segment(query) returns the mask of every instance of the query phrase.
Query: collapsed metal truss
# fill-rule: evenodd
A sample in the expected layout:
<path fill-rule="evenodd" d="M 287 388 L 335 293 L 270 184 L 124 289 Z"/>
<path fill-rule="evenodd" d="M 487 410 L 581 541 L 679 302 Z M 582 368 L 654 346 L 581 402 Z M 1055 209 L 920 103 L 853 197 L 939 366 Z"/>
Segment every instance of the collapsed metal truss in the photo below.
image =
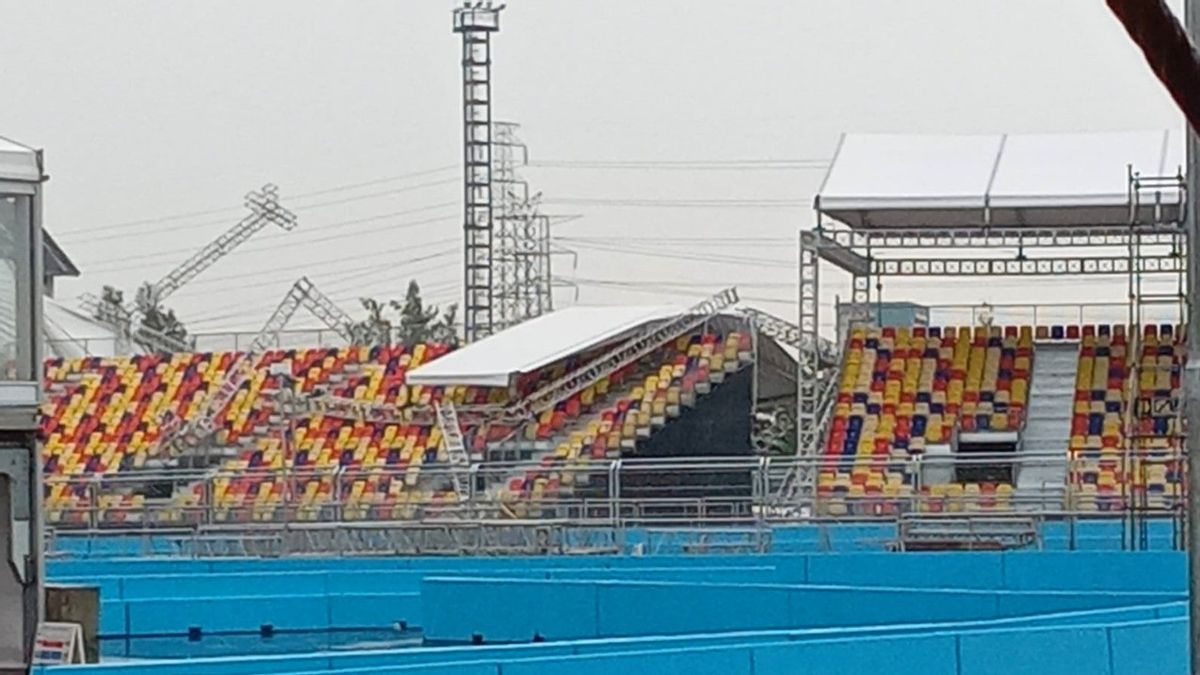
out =
<path fill-rule="evenodd" d="M 165 413 L 166 418 L 160 421 L 162 432 L 149 451 L 149 456 L 158 458 L 165 452 L 168 457 L 174 457 L 187 448 L 197 446 L 209 440 L 215 430 L 215 420 L 229 404 L 240 389 L 254 375 L 260 353 L 278 340 L 278 335 L 299 308 L 303 307 L 353 345 L 356 337 L 352 328 L 352 319 L 329 298 L 319 291 L 307 277 L 301 277 L 293 285 L 254 339 L 246 352 L 237 354 L 236 360 L 216 390 L 206 398 L 200 410 L 189 419 L 185 420 L 169 412 Z"/>
<path fill-rule="evenodd" d="M 751 320 L 759 334 L 772 338 L 799 350 L 803 348 L 807 351 L 812 351 L 811 346 L 805 346 L 805 340 L 811 338 L 802 334 L 800 327 L 776 315 L 753 308 L 741 308 L 741 313 Z M 837 365 L 838 347 L 831 341 L 818 335 L 816 348 L 818 369 Z M 808 373 L 815 374 L 810 364 L 804 364 Z"/>
<path fill-rule="evenodd" d="M 513 417 L 529 417 L 554 406 L 586 388 L 598 380 L 645 356 L 669 341 L 698 327 L 723 310 L 733 306 L 738 302 L 737 289 L 730 287 L 686 309 L 674 316 L 647 326 L 606 353 L 561 378 L 538 389 L 509 409 Z"/>
<path fill-rule="evenodd" d="M 277 343 L 279 334 L 298 310 L 302 307 L 306 309 L 323 324 L 351 344 L 359 343 L 364 338 L 377 337 L 356 335 L 352 328 L 353 319 L 317 288 L 307 277 L 303 276 L 294 283 L 280 303 L 250 344 L 248 351 L 254 353 L 260 352 Z M 382 336 L 385 340 L 391 336 Z"/>
<path fill-rule="evenodd" d="M 139 288 L 133 305 L 126 304 L 121 293 L 114 291 L 114 297 L 99 298 L 91 293 L 80 296 L 81 306 L 96 318 L 111 325 L 127 344 L 136 343 L 154 351 L 187 351 L 191 346 L 176 339 L 141 326 L 148 311 L 159 306 L 170 296 L 268 225 L 273 224 L 285 231 L 293 230 L 298 223 L 295 214 L 280 204 L 278 186 L 266 183 L 261 189 L 247 193 L 244 202 L 250 213 L 157 281 Z"/>

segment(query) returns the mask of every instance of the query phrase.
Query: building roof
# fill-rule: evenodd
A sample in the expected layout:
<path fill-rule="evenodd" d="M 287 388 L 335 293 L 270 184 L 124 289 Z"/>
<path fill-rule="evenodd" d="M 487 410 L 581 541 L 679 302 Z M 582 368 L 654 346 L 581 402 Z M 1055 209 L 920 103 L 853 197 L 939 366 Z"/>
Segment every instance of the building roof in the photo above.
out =
<path fill-rule="evenodd" d="M 43 229 L 43 239 L 44 273 L 47 278 L 62 276 L 79 277 L 80 271 L 53 238 L 47 230 Z"/>
<path fill-rule="evenodd" d="M 1091 133 L 958 135 L 844 134 L 815 202 L 822 213 L 851 227 L 863 229 L 985 225 L 1012 227 L 1034 226 L 1127 225 L 1129 218 L 1129 170 L 1148 176 L 1177 175 L 1183 163 L 1183 135 L 1164 130 Z M 1162 200 L 1175 210 L 1183 198 L 1178 190 L 1163 190 Z"/>
<path fill-rule="evenodd" d="M 119 337 L 112 327 L 72 308 L 52 298 L 44 297 L 43 302 L 44 339 L 46 344 L 44 352 L 47 356 L 69 357 L 94 356 L 111 356 L 119 353 Z"/>

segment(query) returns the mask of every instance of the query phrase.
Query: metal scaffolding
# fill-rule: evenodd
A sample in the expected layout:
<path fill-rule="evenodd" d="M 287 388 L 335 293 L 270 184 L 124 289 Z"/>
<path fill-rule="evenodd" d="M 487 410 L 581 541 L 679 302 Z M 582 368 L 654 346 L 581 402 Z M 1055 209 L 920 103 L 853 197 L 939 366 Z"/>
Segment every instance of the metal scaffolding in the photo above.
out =
<path fill-rule="evenodd" d="M 464 340 L 469 343 L 491 334 L 495 328 L 493 269 L 493 208 L 491 89 L 491 34 L 499 30 L 499 16 L 503 5 L 493 7 L 490 3 L 477 2 L 453 10 L 453 31 L 462 35 L 464 161 Z"/>
<path fill-rule="evenodd" d="M 871 303 L 882 302 L 883 282 L 888 277 L 987 278 L 999 277 L 1125 277 L 1130 280 L 1130 324 L 1141 325 L 1147 304 L 1170 304 L 1178 309 L 1180 322 L 1186 321 L 1186 256 L 1188 233 L 1181 223 L 1188 197 L 1181 177 L 1133 177 L 1130 184 L 1130 222 L 1125 224 L 1042 226 L 990 225 L 990 212 L 984 209 L 980 224 L 879 227 L 849 225 L 832 219 L 822 208 L 820 195 L 816 200 L 816 226 L 800 236 L 799 323 L 802 341 L 801 363 L 818 355 L 802 345 L 815 345 L 819 327 L 819 263 L 827 263 L 850 274 L 852 287 L 850 313 L 861 320 L 871 320 Z M 802 378 L 798 386 L 797 456 L 803 459 L 819 457 L 830 413 L 829 396 L 836 396 L 837 386 L 816 378 Z M 1161 297 L 1142 290 L 1149 277 L 1170 278 L 1176 289 Z M 801 475 L 795 496 L 806 500 L 815 495 L 815 475 Z"/>
<path fill-rule="evenodd" d="M 528 184 L 520 174 L 520 168 L 528 163 L 528 150 L 517 134 L 520 125 L 510 122 L 494 122 L 492 133 L 493 171 L 493 190 L 497 205 L 493 245 L 493 299 L 496 303 L 495 330 L 501 330 L 538 316 L 552 309 L 551 280 L 550 217 L 540 212 L 540 193 L 531 194 Z"/>
<path fill-rule="evenodd" d="M 105 298 L 99 298 L 89 293 L 80 297 L 82 307 L 98 319 L 112 325 L 129 347 L 135 342 L 148 349 L 159 351 L 188 351 L 192 346 L 175 338 L 150 330 L 141 324 L 147 313 L 160 307 L 162 302 L 270 224 L 274 225 L 285 231 L 293 230 L 298 222 L 295 214 L 279 203 L 279 188 L 273 184 L 266 184 L 259 190 L 245 194 L 244 204 L 250 213 L 156 282 L 143 285 L 138 289 L 133 306 L 124 303 L 124 295 L 114 289 L 106 289 Z"/>

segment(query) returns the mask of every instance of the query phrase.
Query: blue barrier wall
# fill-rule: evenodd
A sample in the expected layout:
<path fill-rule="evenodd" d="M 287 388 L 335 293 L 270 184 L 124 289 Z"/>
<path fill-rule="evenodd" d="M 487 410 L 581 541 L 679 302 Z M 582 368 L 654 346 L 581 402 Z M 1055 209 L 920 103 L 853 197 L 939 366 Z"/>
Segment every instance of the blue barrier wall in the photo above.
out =
<path fill-rule="evenodd" d="M 536 635 L 555 640 L 804 627 L 860 626 L 993 619 L 1076 610 L 1157 604 L 1182 599 L 1179 593 L 1145 593 L 1022 591 L 1000 591 L 842 587 L 615 581 L 554 581 L 431 577 L 423 582 L 421 594 L 425 632 L 430 639 L 467 641 L 476 633 L 491 641 L 528 641 Z"/>
<path fill-rule="evenodd" d="M 267 623 L 279 628 L 316 629 L 381 628 L 400 622 L 420 626 L 427 622 L 418 595 L 421 580 L 430 576 L 455 576 L 579 580 L 623 579 L 764 584 L 807 584 L 883 587 L 989 589 L 1021 591 L 1084 590 L 1181 592 L 1186 588 L 1185 557 L 1175 552 L 1141 553 L 872 553 L 816 555 L 482 558 L 221 559 L 215 560 L 120 559 L 56 561 L 50 566 L 54 581 L 99 585 L 101 592 L 101 634 L 108 636 L 181 633 L 194 626 L 208 632 L 227 630 L 252 631 Z M 769 620 L 769 611 L 745 628 L 791 625 Z M 294 610 L 298 603 L 324 610 Z"/>
<path fill-rule="evenodd" d="M 54 560 L 47 564 L 51 580 L 107 584 L 109 592 L 119 591 L 112 579 L 164 575 L 202 579 L 196 575 L 227 574 L 275 575 L 293 572 L 340 574 L 377 586 L 384 577 L 407 585 L 427 574 L 496 574 L 500 575 L 549 574 L 557 570 L 647 570 L 647 574 L 669 575 L 680 569 L 703 569 L 705 574 L 719 575 L 727 568 L 741 580 L 771 575 L 778 582 L 962 588 L 1003 588 L 1011 590 L 1075 589 L 1148 590 L 1184 590 L 1186 586 L 1186 558 L 1183 552 L 1111 552 L 1017 553 L 876 553 L 808 555 L 617 556 L 597 557 L 424 558 L 166 559 Z M 221 586 L 219 577 L 213 583 L 181 581 L 189 587 Z M 158 583 L 168 586 L 174 582 L 165 578 Z"/>
<path fill-rule="evenodd" d="M 940 626 L 914 631 L 834 637 L 817 633 L 743 634 L 718 638 L 700 636 L 671 640 L 645 639 L 491 647 L 474 647 L 236 659 L 205 659 L 168 663 L 132 663 L 34 670 L 67 674 L 85 671 L 91 675 L 175 675 L 253 673 L 335 673 L 342 675 L 401 673 L 485 673 L 489 675 L 532 675 L 609 673 L 620 672 L 629 675 L 667 675 L 671 673 L 737 675 L 788 675 L 799 672 L 977 675 L 1073 674 L 1130 675 L 1152 671 L 1169 675 L 1186 672 L 1186 621 L 1178 618 L 1119 623 L 980 629 L 970 626 Z"/>

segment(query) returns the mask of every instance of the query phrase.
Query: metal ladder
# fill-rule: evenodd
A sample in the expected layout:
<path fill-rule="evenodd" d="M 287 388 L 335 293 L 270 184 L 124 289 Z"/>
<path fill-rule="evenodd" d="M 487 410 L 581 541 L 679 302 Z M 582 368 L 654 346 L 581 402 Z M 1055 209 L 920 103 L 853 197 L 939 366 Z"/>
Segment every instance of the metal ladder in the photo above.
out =
<path fill-rule="evenodd" d="M 461 428 L 455 408 L 452 402 L 446 401 L 442 403 L 435 403 L 435 410 L 438 427 L 441 431 L 444 445 L 448 455 L 452 477 L 459 502 L 469 500 L 470 490 L 468 474 L 470 465 L 470 459 L 466 449 Z"/>

